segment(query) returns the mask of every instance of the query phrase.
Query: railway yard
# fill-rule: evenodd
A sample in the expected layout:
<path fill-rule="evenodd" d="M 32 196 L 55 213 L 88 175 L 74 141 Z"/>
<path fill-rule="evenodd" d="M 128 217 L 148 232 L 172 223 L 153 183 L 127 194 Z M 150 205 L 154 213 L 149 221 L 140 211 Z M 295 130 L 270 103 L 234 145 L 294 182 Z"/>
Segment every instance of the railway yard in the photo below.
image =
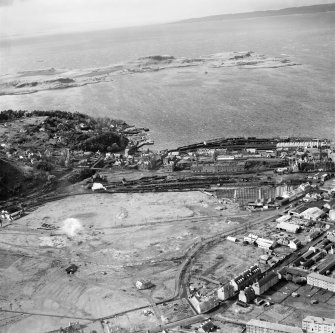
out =
<path fill-rule="evenodd" d="M 328 140 L 308 138 L 221 138 L 167 151 L 155 152 L 143 147 L 153 143 L 146 129 L 138 129 L 119 121 L 99 120 L 57 112 L 51 117 L 45 113 L 29 115 L 6 111 L 0 124 L 2 187 L 1 195 L 0 288 L 0 332 L 87 332 L 206 332 L 209 327 L 218 332 L 243 332 L 252 319 L 300 328 L 306 315 L 334 319 L 335 293 L 335 217 L 334 144 Z"/>

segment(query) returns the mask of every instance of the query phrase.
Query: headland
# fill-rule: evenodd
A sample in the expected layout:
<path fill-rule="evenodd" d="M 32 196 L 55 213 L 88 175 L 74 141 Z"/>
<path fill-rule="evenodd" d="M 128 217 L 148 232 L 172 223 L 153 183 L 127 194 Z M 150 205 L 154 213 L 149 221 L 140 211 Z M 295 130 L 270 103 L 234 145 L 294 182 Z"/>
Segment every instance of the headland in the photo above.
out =
<path fill-rule="evenodd" d="M 26 329 L 41 332 L 60 332 L 60 326 L 79 331 L 160 332 L 164 329 L 191 330 L 214 325 L 218 330 L 238 332 L 243 328 L 261 325 L 252 318 L 265 319 L 282 318 L 281 324 L 287 327 L 302 325 L 301 319 L 308 313 L 332 319 L 334 292 L 319 283 L 324 278 L 333 281 L 334 217 L 334 144 L 326 138 L 277 137 L 267 138 L 247 137 L 219 138 L 162 151 L 155 151 L 149 129 L 129 125 L 121 120 L 93 118 L 82 114 L 57 111 L 6 111 L 0 112 L 2 222 L 0 252 L 2 258 L 1 277 L 6 282 L 1 284 L 1 317 L 5 332 L 15 332 Z"/>

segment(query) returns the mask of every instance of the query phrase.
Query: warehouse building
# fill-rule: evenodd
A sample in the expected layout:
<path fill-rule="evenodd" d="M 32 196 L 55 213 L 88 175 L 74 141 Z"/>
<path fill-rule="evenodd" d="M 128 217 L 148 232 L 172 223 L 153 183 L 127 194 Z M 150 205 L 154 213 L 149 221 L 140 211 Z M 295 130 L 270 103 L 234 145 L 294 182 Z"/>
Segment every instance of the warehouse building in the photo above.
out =
<path fill-rule="evenodd" d="M 292 219 L 292 216 L 290 215 L 283 215 L 278 218 L 276 220 L 277 223 L 288 222 Z"/>
<path fill-rule="evenodd" d="M 256 243 L 258 247 L 265 249 L 272 249 L 276 247 L 277 243 L 276 241 L 270 239 L 260 238 L 260 237 L 256 239 L 255 243 Z"/>
<path fill-rule="evenodd" d="M 324 274 L 331 271 L 335 268 L 335 255 L 328 255 L 324 261 L 317 266 L 317 270 L 319 271 L 319 274 Z"/>
<path fill-rule="evenodd" d="M 305 219 L 312 220 L 316 220 L 325 215 L 325 212 L 321 209 L 317 207 L 312 207 L 307 209 L 300 214 L 300 218 L 301 217 Z"/>
<path fill-rule="evenodd" d="M 253 286 L 252 286 L 255 291 L 256 296 L 257 295 L 261 295 L 265 292 L 270 288 L 276 284 L 279 280 L 278 274 L 273 271 L 272 271 L 264 277 L 253 284 Z"/>
<path fill-rule="evenodd" d="M 315 230 L 315 231 L 310 232 L 308 236 L 306 237 L 306 241 L 309 242 L 313 240 L 318 237 L 321 233 L 319 230 Z"/>
<path fill-rule="evenodd" d="M 303 319 L 302 323 L 302 327 L 306 332 L 307 333 L 335 333 L 335 319 L 317 317 L 313 316 L 308 316 Z"/>
<path fill-rule="evenodd" d="M 302 213 L 306 210 L 307 210 L 308 207 L 305 206 L 305 204 L 301 204 L 303 205 L 300 205 L 296 207 L 289 210 L 288 213 L 289 215 L 297 217 L 300 217 Z"/>
<path fill-rule="evenodd" d="M 217 163 L 213 163 L 193 164 L 191 167 L 191 171 L 195 173 L 236 173 L 245 171 L 245 162 L 243 161 L 231 161 L 233 162 Z"/>
<path fill-rule="evenodd" d="M 335 278 L 329 277 L 330 276 L 325 276 L 321 274 L 313 272 L 307 276 L 307 283 L 310 285 L 324 289 L 334 292 L 335 292 Z"/>
<path fill-rule="evenodd" d="M 246 323 L 246 333 L 303 333 L 303 331 L 301 328 L 269 322 L 259 320 L 255 319 L 252 319 Z"/>
<path fill-rule="evenodd" d="M 314 253 L 316 253 L 311 249 L 309 249 L 306 253 L 302 255 L 303 258 L 307 260 L 308 259 L 310 259 L 313 255 L 314 257 Z"/>
<path fill-rule="evenodd" d="M 316 262 L 312 259 L 308 259 L 307 261 L 302 264 L 302 268 L 306 270 L 310 269 L 315 263 Z"/>
<path fill-rule="evenodd" d="M 300 226 L 296 224 L 285 222 L 281 222 L 277 224 L 276 228 L 280 230 L 282 230 L 293 233 L 297 233 L 300 229 Z"/>

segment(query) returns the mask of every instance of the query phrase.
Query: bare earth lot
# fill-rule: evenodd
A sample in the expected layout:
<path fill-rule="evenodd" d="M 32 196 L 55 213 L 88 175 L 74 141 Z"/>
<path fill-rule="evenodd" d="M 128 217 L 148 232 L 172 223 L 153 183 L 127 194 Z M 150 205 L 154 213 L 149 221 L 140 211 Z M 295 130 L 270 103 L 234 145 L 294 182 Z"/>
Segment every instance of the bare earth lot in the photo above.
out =
<path fill-rule="evenodd" d="M 228 209 L 219 212 L 214 209 L 217 205 L 216 199 L 199 192 L 182 193 L 128 194 L 97 194 L 76 196 L 46 204 L 35 211 L 1 230 L 0 254 L 3 259 L 0 270 L 1 286 L 0 308 L 21 312 L 1 312 L 0 332 L 42 332 L 68 325 L 69 321 L 79 320 L 83 325 L 91 320 L 136 308 L 140 309 L 109 321 L 111 325 L 122 327 L 127 330 L 144 329 L 158 325 L 169 310 L 145 316 L 143 310 L 150 308 L 151 304 L 174 297 L 176 273 L 187 247 L 203 236 L 208 237 L 233 226 L 227 222 L 230 216 L 247 215 L 234 205 L 228 205 Z M 156 287 L 145 291 L 136 290 L 134 283 L 141 278 L 149 278 Z M 67 275 L 64 269 L 71 263 L 78 265 L 80 269 L 73 275 Z M 55 227 L 54 231 L 39 229 L 44 222 Z"/>

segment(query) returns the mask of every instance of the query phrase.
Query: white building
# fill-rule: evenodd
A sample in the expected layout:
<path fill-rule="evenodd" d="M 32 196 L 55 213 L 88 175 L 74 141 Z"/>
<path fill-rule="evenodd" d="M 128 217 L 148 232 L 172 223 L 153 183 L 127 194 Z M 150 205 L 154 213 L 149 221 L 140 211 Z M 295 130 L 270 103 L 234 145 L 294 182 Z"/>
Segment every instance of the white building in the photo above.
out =
<path fill-rule="evenodd" d="M 247 243 L 253 244 L 258 238 L 258 236 L 254 234 L 249 234 L 249 235 L 244 237 L 244 241 L 249 242 Z"/>
<path fill-rule="evenodd" d="M 261 238 L 257 238 L 256 243 L 258 246 L 259 247 L 265 249 L 270 249 L 274 248 L 277 244 L 276 241 L 269 239 Z"/>
<path fill-rule="evenodd" d="M 263 321 L 255 319 L 252 319 L 246 323 L 246 333 L 303 333 L 303 331 L 301 328 L 275 323 Z"/>
<path fill-rule="evenodd" d="M 210 295 L 206 295 L 202 296 L 202 295 L 197 294 L 193 296 L 188 298 L 189 301 L 194 308 L 199 314 L 208 312 L 209 311 L 213 309 L 219 305 L 220 301 L 216 294 Z"/>
<path fill-rule="evenodd" d="M 234 295 L 234 287 L 229 283 L 221 287 L 217 290 L 217 295 L 220 300 L 226 300 L 230 298 Z"/>
<path fill-rule="evenodd" d="M 301 241 L 295 238 L 295 239 L 290 240 L 288 247 L 289 245 L 289 249 L 290 248 L 294 250 L 298 249 L 301 245 Z"/>
<path fill-rule="evenodd" d="M 335 319 L 325 318 L 312 316 L 308 316 L 303 319 L 302 323 L 302 327 L 306 332 L 307 333 L 335 333 Z"/>
<path fill-rule="evenodd" d="M 276 145 L 277 148 L 304 148 L 319 147 L 322 145 L 322 141 L 320 140 L 316 140 L 318 141 L 302 141 L 278 142 Z"/>
<path fill-rule="evenodd" d="M 290 215 L 284 215 L 282 216 L 281 216 L 278 218 L 276 220 L 277 223 L 287 222 L 292 219 L 292 216 Z"/>
<path fill-rule="evenodd" d="M 152 281 L 147 280 L 137 280 L 135 284 L 137 289 L 141 290 L 148 289 L 154 286 L 153 285 L 151 282 Z"/>
<path fill-rule="evenodd" d="M 307 283 L 310 285 L 335 292 L 335 278 L 334 278 L 313 272 L 307 276 Z"/>
<path fill-rule="evenodd" d="M 305 219 L 312 220 L 316 220 L 321 217 L 324 213 L 324 211 L 317 207 L 311 207 L 302 212 L 299 216 Z"/>
<path fill-rule="evenodd" d="M 276 225 L 277 230 L 278 229 L 285 230 L 285 231 L 293 233 L 297 233 L 300 229 L 300 226 L 296 224 L 292 223 L 285 222 L 281 222 Z"/>

